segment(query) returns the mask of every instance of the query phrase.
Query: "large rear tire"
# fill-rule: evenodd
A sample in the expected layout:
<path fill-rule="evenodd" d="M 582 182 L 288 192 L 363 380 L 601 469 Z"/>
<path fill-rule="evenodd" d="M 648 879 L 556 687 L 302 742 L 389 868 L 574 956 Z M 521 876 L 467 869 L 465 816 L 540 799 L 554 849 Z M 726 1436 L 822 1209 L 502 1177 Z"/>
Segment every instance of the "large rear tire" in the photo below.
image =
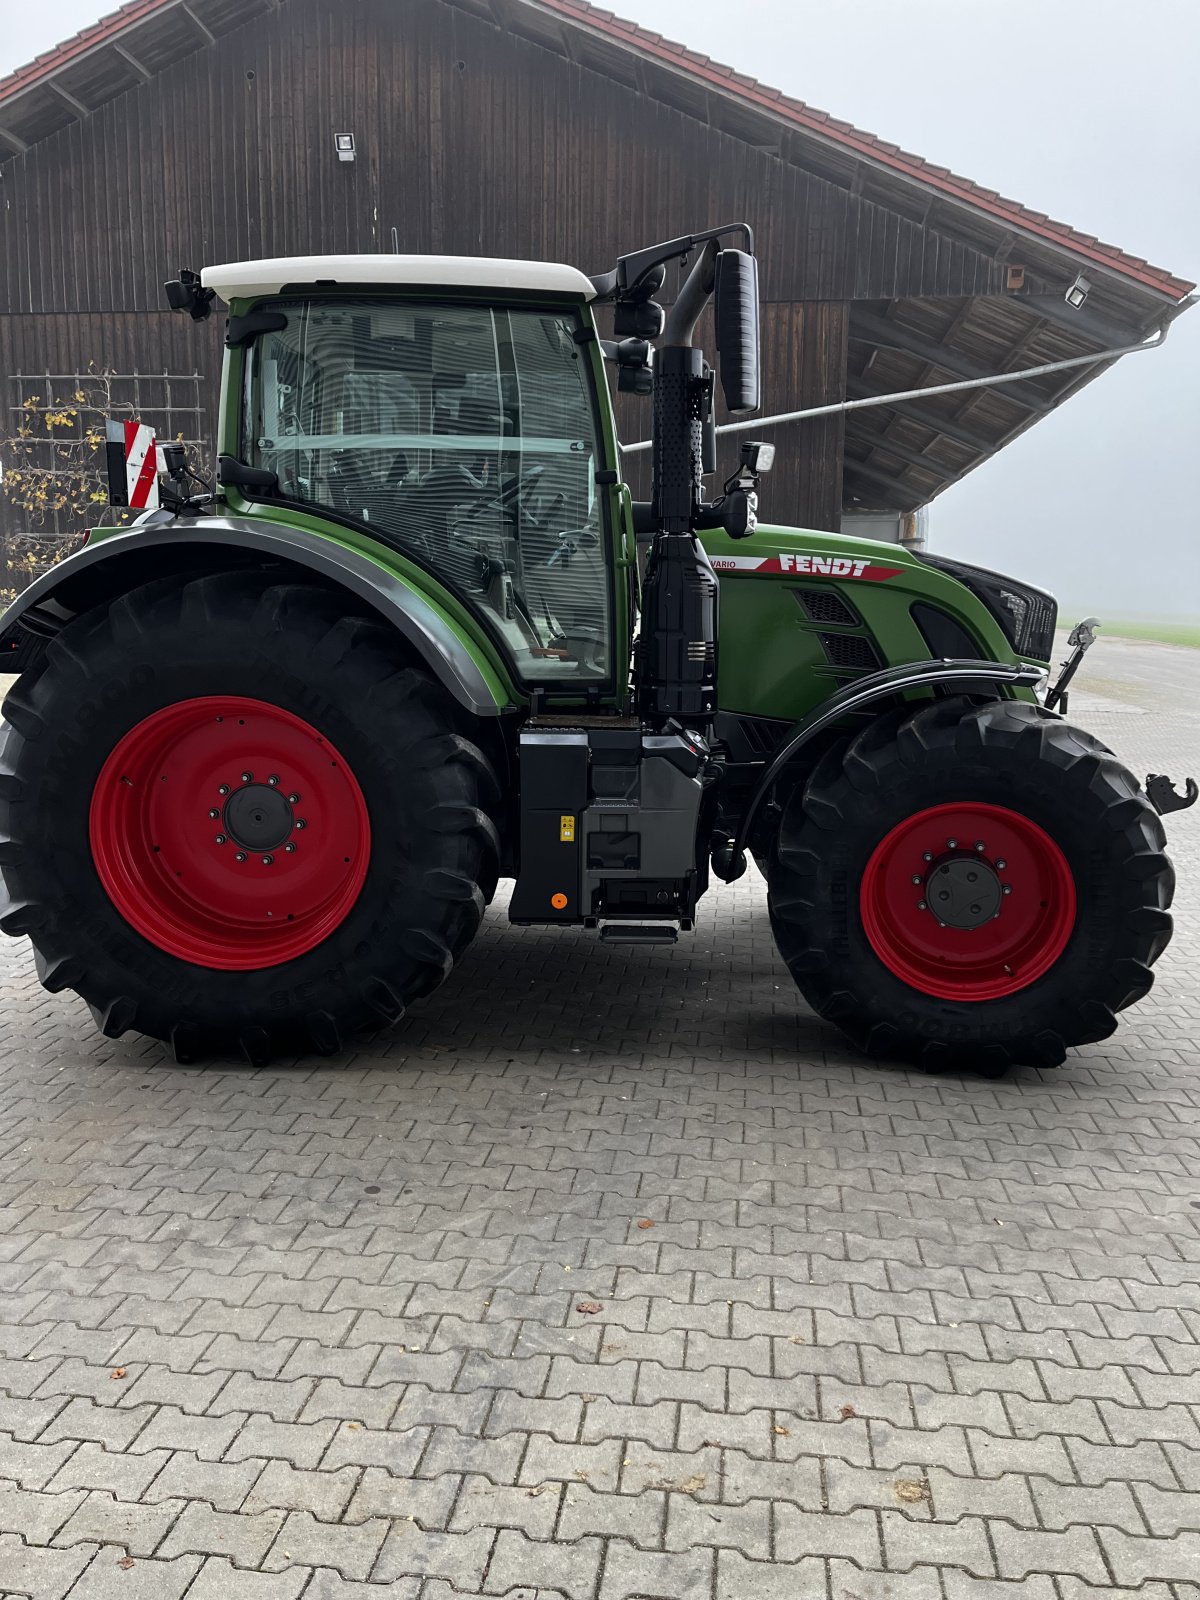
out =
<path fill-rule="evenodd" d="M 1145 996 L 1153 983 L 1151 967 L 1170 939 L 1173 878 L 1161 822 L 1130 773 L 1094 738 L 1033 705 L 1009 701 L 978 705 L 957 699 L 882 716 L 862 733 L 830 750 L 784 805 L 767 864 L 770 915 L 779 949 L 807 1001 L 869 1054 L 912 1059 L 931 1069 L 966 1066 L 999 1072 L 1013 1064 L 1057 1065 L 1071 1046 L 1102 1040 L 1116 1029 L 1116 1012 Z"/>
<path fill-rule="evenodd" d="M 80 993 L 109 1037 L 131 1029 L 172 1042 L 181 1060 L 234 1049 L 256 1063 L 280 1052 L 337 1051 L 352 1030 L 397 1020 L 409 1002 L 441 983 L 476 931 L 497 879 L 496 777 L 441 688 L 407 662 L 382 624 L 349 614 L 334 594 L 257 574 L 225 573 L 150 584 L 69 624 L 8 696 L 0 761 L 0 929 L 32 938 L 43 985 Z"/>

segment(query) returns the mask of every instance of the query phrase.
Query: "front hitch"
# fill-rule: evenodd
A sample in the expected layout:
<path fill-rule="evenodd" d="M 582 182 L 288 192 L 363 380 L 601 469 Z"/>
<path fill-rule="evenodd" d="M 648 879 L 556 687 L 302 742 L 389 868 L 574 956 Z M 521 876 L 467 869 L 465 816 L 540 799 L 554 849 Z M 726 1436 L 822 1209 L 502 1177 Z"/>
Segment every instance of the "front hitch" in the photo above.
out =
<path fill-rule="evenodd" d="M 1071 653 L 1061 669 L 1059 677 L 1047 693 L 1044 704 L 1046 709 L 1053 710 L 1058 707 L 1064 715 L 1068 708 L 1068 689 L 1087 651 L 1095 643 L 1097 630 L 1102 626 L 1098 617 L 1087 617 L 1074 627 L 1067 638 Z"/>
<path fill-rule="evenodd" d="M 1148 774 L 1145 781 L 1145 789 L 1148 799 L 1160 815 L 1186 809 L 1195 804 L 1200 795 L 1200 788 L 1194 778 L 1189 777 L 1184 780 L 1184 792 L 1180 794 L 1169 776 L 1165 774 Z"/>

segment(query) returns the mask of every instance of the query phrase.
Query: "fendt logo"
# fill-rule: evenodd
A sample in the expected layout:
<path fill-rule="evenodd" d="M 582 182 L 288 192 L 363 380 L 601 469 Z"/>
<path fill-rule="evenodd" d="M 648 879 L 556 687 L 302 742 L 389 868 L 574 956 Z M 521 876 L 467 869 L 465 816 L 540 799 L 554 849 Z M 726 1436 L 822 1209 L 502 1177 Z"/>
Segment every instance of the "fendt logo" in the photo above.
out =
<path fill-rule="evenodd" d="M 710 555 L 710 562 L 715 572 L 755 572 L 771 574 L 792 574 L 872 581 L 885 581 L 901 573 L 903 568 L 873 565 L 870 559 L 784 552 L 769 556 Z"/>

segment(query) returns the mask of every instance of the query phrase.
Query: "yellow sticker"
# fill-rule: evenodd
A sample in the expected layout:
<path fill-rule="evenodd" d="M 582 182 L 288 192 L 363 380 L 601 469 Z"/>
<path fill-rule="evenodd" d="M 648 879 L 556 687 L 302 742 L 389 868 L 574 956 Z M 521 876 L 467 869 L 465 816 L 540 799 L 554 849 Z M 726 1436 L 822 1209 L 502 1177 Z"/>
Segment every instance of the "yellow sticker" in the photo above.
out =
<path fill-rule="evenodd" d="M 574 843 L 575 839 L 575 815 L 560 815 L 560 842 Z"/>

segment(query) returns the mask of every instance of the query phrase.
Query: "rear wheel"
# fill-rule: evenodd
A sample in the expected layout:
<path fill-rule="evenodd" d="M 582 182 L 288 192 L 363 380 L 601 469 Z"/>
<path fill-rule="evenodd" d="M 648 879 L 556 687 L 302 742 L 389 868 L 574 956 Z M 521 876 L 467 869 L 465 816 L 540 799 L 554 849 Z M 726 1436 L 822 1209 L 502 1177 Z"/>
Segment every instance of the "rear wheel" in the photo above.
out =
<path fill-rule="evenodd" d="M 1071 1046 L 1103 1039 L 1116 1028 L 1115 1013 L 1142 997 L 1153 983 L 1150 968 L 1169 940 L 1173 878 L 1160 821 L 1132 777 L 1097 740 L 1034 706 L 1008 701 L 979 706 L 959 699 L 883 716 L 855 738 L 831 750 L 785 802 L 767 866 L 771 918 L 779 949 L 809 1003 L 871 1054 L 904 1056 L 932 1068 L 966 1065 L 999 1071 L 1012 1064 L 1057 1065 Z"/>
<path fill-rule="evenodd" d="M 497 879 L 496 778 L 442 690 L 398 655 L 393 637 L 376 622 L 344 614 L 336 595 L 240 573 L 152 584 L 70 624 L 50 646 L 40 672 L 23 678 L 4 706 L 9 725 L 0 759 L 0 870 L 8 900 L 0 928 L 31 936 L 45 986 L 78 990 L 112 1037 L 131 1029 L 172 1040 L 181 1058 L 233 1047 L 257 1062 L 280 1050 L 336 1050 L 352 1029 L 400 1017 L 408 1002 L 439 984 L 476 931 Z"/>

